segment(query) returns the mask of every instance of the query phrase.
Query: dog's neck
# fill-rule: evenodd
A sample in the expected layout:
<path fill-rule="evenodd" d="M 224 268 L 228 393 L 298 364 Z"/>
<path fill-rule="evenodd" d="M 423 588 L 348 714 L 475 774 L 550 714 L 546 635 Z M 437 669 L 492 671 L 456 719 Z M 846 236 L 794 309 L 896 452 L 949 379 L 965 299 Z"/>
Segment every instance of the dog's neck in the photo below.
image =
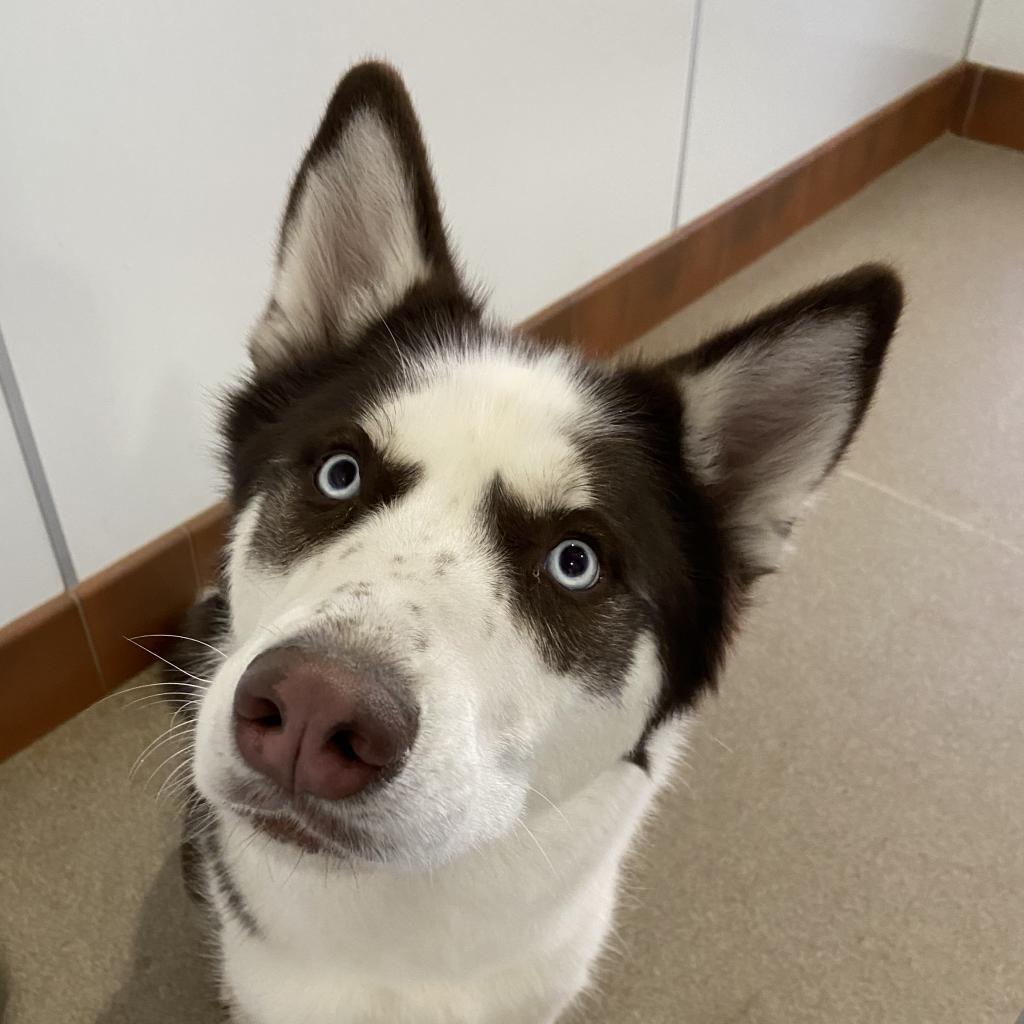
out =
<path fill-rule="evenodd" d="M 254 835 L 243 820 L 224 815 L 220 831 L 224 863 L 263 938 L 299 957 L 322 956 L 345 964 L 347 970 L 416 972 L 448 974 L 499 964 L 527 947 L 525 935 L 569 933 L 595 912 L 587 897 L 604 882 L 613 883 L 624 853 L 661 779 L 623 760 L 560 805 L 536 796 L 527 807 L 519 829 L 481 849 L 429 870 L 347 865 Z M 668 766 L 680 730 L 671 726 L 661 730 L 658 765 Z M 224 917 L 229 920 L 234 913 L 225 900 Z"/>

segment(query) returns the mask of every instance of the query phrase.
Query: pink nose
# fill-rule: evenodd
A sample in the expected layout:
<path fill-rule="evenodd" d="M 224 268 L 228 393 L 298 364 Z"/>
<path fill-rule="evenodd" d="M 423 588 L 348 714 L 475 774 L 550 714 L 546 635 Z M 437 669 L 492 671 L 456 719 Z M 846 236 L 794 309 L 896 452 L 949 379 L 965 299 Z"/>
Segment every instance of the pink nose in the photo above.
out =
<path fill-rule="evenodd" d="M 331 800 L 347 799 L 395 770 L 414 742 L 419 714 L 409 694 L 387 672 L 356 673 L 328 655 L 295 646 L 273 648 L 252 660 L 235 687 L 234 721 L 236 744 L 246 764 L 290 793 L 303 793 Z"/>

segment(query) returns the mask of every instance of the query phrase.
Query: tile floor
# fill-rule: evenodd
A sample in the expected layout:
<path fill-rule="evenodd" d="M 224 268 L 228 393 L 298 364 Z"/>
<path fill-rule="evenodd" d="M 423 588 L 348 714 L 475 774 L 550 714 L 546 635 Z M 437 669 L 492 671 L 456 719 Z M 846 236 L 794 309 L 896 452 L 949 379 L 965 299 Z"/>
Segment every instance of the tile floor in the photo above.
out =
<path fill-rule="evenodd" d="M 825 275 L 867 259 L 890 258 L 905 276 L 910 302 L 875 409 L 851 457 L 806 526 L 786 572 L 764 584 L 717 697 L 707 702 L 686 770 L 634 858 L 617 935 L 596 992 L 573 1019 L 581 1024 L 826 1024 L 869 1020 L 897 1024 L 1014 1024 L 1024 1003 L 1024 155 L 946 136 L 641 341 L 642 350 L 656 357 Z M 0 992 L 6 992 L 5 1024 L 201 1024 L 211 1020 L 202 944 L 192 927 L 177 878 L 174 814 L 125 778 L 137 753 L 161 727 L 163 711 L 154 707 L 123 711 L 111 701 L 86 713 L 0 768 Z"/>

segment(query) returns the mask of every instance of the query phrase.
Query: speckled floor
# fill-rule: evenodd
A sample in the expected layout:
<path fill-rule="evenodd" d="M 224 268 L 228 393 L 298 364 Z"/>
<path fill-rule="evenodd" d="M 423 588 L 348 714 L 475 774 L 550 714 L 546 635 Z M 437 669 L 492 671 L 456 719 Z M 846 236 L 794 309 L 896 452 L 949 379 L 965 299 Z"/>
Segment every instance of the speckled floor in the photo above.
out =
<path fill-rule="evenodd" d="M 617 936 L 596 992 L 574 1019 L 589 1024 L 824 1024 L 866 1021 L 906 1024 L 1014 1023 L 1024 1008 L 1024 189 L 1024 155 L 947 136 L 642 340 L 647 353 L 666 353 L 798 287 L 866 259 L 891 258 L 905 275 L 910 303 L 876 407 L 854 453 L 809 522 L 786 572 L 763 585 L 718 697 L 706 704 L 687 769 L 635 857 Z M 177 880 L 174 813 L 126 778 L 135 757 L 163 725 L 160 708 L 120 710 L 112 700 L 87 712 L 0 768 L 0 985 L 7 996 L 4 1024 L 179 1024 L 212 1021 L 206 965 Z"/>

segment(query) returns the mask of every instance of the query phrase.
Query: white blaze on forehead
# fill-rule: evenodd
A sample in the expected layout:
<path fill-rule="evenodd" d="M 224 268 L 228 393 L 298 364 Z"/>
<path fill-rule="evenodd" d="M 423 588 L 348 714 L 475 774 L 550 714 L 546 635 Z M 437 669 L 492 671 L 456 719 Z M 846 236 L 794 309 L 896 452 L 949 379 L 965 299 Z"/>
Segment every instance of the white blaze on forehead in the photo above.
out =
<path fill-rule="evenodd" d="M 480 493 L 498 476 L 531 509 L 586 507 L 592 503 L 591 482 L 572 437 L 597 430 L 597 407 L 573 358 L 562 353 L 529 352 L 500 347 L 437 354 L 412 368 L 405 388 L 370 413 L 364 426 L 376 446 L 390 456 L 422 467 L 425 480 L 443 483 L 455 493 Z"/>

